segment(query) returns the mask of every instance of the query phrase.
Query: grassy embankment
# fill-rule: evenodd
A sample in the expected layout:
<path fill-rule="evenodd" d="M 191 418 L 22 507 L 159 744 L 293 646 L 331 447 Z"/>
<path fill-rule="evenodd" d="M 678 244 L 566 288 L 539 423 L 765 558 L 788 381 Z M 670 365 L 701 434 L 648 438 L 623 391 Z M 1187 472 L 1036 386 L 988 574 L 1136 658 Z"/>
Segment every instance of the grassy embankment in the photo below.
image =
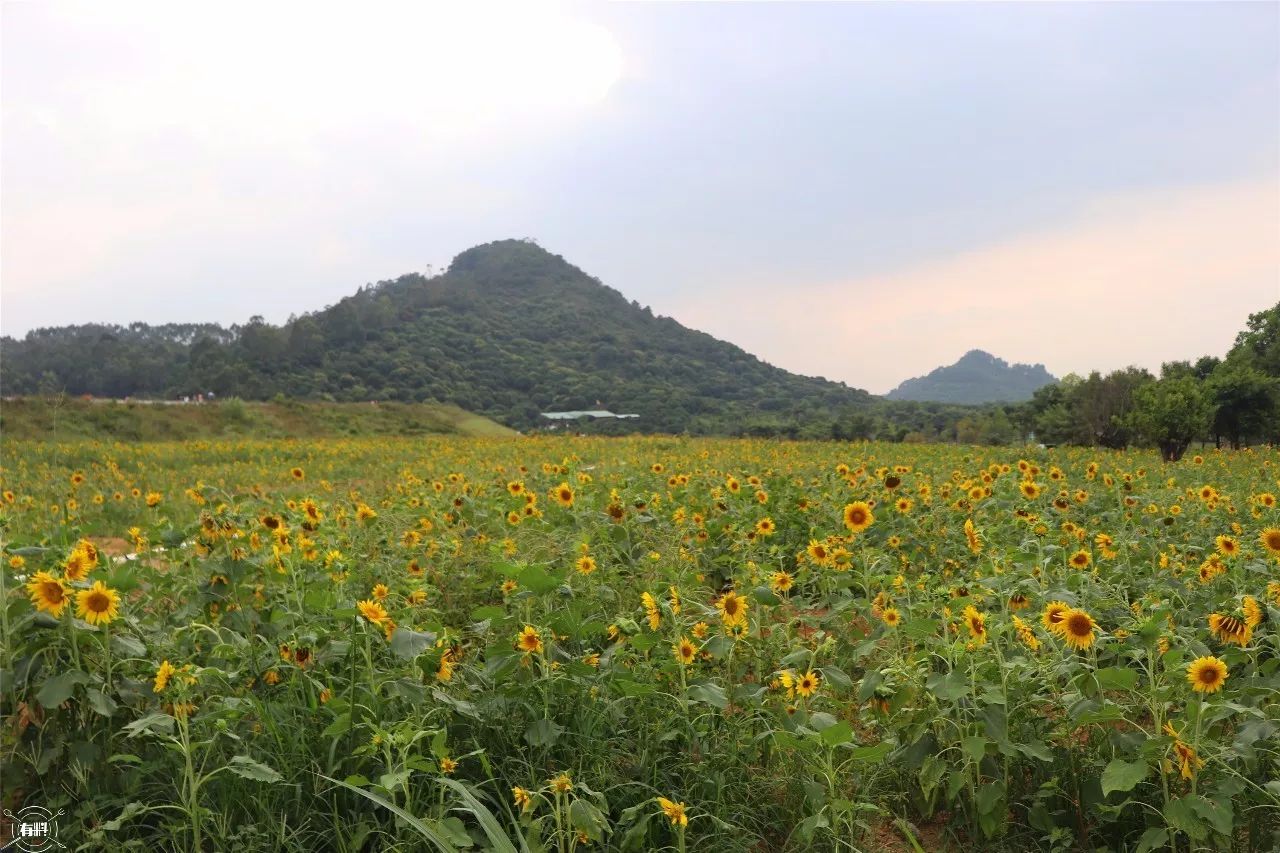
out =
<path fill-rule="evenodd" d="M 160 441 L 241 436 L 263 438 L 311 438 L 349 436 L 443 434 L 482 437 L 516 436 L 515 430 L 451 405 L 428 403 L 406 404 L 399 403 L 253 402 L 230 400 L 200 404 L 97 401 L 61 398 L 21 398 L 0 402 L 0 437 L 12 440 L 39 440 L 110 439 L 130 441 Z"/>

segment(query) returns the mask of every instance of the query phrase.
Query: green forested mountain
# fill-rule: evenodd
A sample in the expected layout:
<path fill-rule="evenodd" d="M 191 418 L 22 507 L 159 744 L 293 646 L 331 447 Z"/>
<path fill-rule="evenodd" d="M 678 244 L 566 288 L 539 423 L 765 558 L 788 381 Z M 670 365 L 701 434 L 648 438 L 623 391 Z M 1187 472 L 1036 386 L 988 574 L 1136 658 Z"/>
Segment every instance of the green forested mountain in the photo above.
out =
<path fill-rule="evenodd" d="M 506 240 L 475 247 L 458 255 L 444 274 L 429 278 L 414 273 L 370 286 L 326 309 L 303 315 L 277 328 L 257 317 L 227 330 L 215 325 L 85 325 L 32 331 L 23 340 L 3 339 L 0 386 L 6 395 L 64 391 L 72 395 L 169 397 L 213 391 L 220 397 L 420 401 L 448 402 L 519 428 L 537 425 L 539 411 L 603 408 L 642 416 L 621 427 L 651 431 L 730 432 L 831 420 L 833 412 L 857 410 L 870 402 L 870 394 L 839 383 L 798 376 L 767 364 L 739 348 L 656 315 L 558 257 L 527 241 Z"/>
<path fill-rule="evenodd" d="M 937 368 L 925 376 L 906 380 L 886 395 L 893 400 L 930 401 L 950 403 L 977 404 L 996 402 L 1018 402 L 1030 399 L 1039 388 L 1057 381 L 1042 365 L 1011 364 L 984 351 L 975 349 L 968 352 L 952 365 Z"/>

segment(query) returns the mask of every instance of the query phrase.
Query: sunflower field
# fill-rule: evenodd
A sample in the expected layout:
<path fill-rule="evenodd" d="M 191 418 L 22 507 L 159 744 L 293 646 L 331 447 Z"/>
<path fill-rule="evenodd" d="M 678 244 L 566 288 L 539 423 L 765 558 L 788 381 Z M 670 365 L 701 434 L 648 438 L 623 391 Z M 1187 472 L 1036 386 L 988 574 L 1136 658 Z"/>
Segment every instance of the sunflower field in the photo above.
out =
<path fill-rule="evenodd" d="M 1148 452 L 657 438 L 435 439 L 247 440 L 144 444 L 4 442 L 1 459 L 3 807 L 62 809 L 60 841 L 70 849 L 552 851 L 1280 850 L 1280 452 L 1208 450 L 1168 466 Z"/>

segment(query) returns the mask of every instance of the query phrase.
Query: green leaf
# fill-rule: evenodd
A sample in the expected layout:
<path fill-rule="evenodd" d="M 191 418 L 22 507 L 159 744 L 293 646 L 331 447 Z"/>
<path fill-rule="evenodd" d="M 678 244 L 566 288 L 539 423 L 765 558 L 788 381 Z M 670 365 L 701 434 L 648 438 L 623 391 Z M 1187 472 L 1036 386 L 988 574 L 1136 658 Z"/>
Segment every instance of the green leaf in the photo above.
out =
<path fill-rule="evenodd" d="M 528 727 L 524 736 L 527 743 L 532 747 L 547 746 L 552 746 L 557 742 L 564 731 L 563 727 L 550 720 L 544 719 L 535 722 Z"/>
<path fill-rule="evenodd" d="M 945 675 L 939 673 L 929 677 L 926 683 L 927 688 L 940 699 L 951 701 L 957 700 L 969 692 L 969 684 L 963 672 L 955 671 Z"/>
<path fill-rule="evenodd" d="M 1220 801 L 1216 801 L 1206 798 L 1197 798 L 1191 802 L 1192 807 L 1200 817 L 1209 822 L 1218 834 L 1230 837 L 1234 820 L 1234 815 L 1230 799 L 1224 798 Z"/>
<path fill-rule="evenodd" d="M 1149 768 L 1145 761 L 1128 762 L 1121 759 L 1117 759 L 1110 761 L 1103 772 L 1101 778 L 1102 795 L 1106 796 L 1115 791 L 1127 792 L 1131 790 L 1147 776 Z"/>
<path fill-rule="evenodd" d="M 398 806 L 375 794 L 362 788 L 356 787 L 345 782 L 317 773 L 320 778 L 345 788 L 389 810 L 404 820 L 417 832 L 440 851 L 444 853 L 453 853 L 458 849 L 446 836 L 435 827 L 434 822 L 430 824 L 410 814 Z"/>
<path fill-rule="evenodd" d="M 282 781 L 280 774 L 271 768 L 246 756 L 236 756 L 226 765 L 227 769 L 241 777 L 267 783 L 273 783 Z"/>
<path fill-rule="evenodd" d="M 440 831 L 461 849 L 467 849 L 474 846 L 474 842 L 468 834 L 465 825 L 460 818 L 450 816 L 442 819 L 439 824 Z"/>
<path fill-rule="evenodd" d="M 108 717 L 112 715 L 118 706 L 115 700 L 97 688 L 90 688 L 85 692 L 90 706 L 97 714 Z"/>
<path fill-rule="evenodd" d="M 1149 853 L 1154 850 L 1161 849 L 1168 845 L 1169 838 L 1169 834 L 1167 829 L 1163 827 L 1151 827 L 1146 830 L 1140 838 L 1134 853 Z"/>
<path fill-rule="evenodd" d="M 1185 833 L 1193 839 L 1198 840 L 1205 838 L 1208 834 L 1207 827 L 1197 814 L 1196 801 L 1202 799 L 1197 795 L 1189 795 L 1169 801 L 1164 808 L 1163 813 L 1167 823 L 1171 827 Z"/>
<path fill-rule="evenodd" d="M 585 799 L 575 799 L 569 807 L 569 819 L 574 828 L 583 831 L 592 841 L 601 842 L 609 828 L 607 820 L 600 810 Z"/>
<path fill-rule="evenodd" d="M 834 746 L 852 741 L 853 735 L 853 730 L 849 723 L 842 720 L 824 729 L 819 733 L 822 741 L 829 746 Z"/>
<path fill-rule="evenodd" d="M 975 800 L 980 815 L 988 815 L 993 814 L 1004 798 L 1005 792 L 1005 786 L 1003 782 L 994 783 L 981 785 L 978 789 Z"/>
<path fill-rule="evenodd" d="M 853 687 L 853 682 L 849 675 L 837 666 L 827 666 L 821 668 L 819 672 L 827 682 L 836 687 L 847 689 Z"/>
<path fill-rule="evenodd" d="M 758 586 L 753 591 L 753 596 L 759 603 L 770 605 L 777 605 L 781 603 L 781 598 L 772 590 L 766 586 Z"/>
<path fill-rule="evenodd" d="M 988 742 L 986 738 L 979 736 L 972 736 L 964 738 L 961 742 L 961 746 L 963 753 L 976 763 L 983 758 Z"/>
<path fill-rule="evenodd" d="M 1138 673 L 1134 670 L 1122 667 L 1107 667 L 1096 671 L 1095 676 L 1101 690 L 1131 690 L 1138 684 Z"/>
<path fill-rule="evenodd" d="M 397 626 L 390 643 L 391 651 L 399 657 L 406 660 L 411 660 L 415 658 L 425 650 L 434 644 L 436 637 L 434 633 L 426 632 L 417 632 Z"/>
<path fill-rule="evenodd" d="M 493 853 L 517 853 L 517 849 L 505 833 L 500 823 L 490 810 L 473 794 L 471 789 L 459 781 L 439 776 L 437 781 L 456 793 L 463 803 L 459 808 L 473 815 L 476 819 L 489 842 Z M 521 847 L 527 849 L 521 838 Z"/>
<path fill-rule="evenodd" d="M 175 718 L 167 714 L 159 713 L 152 713 L 123 726 L 122 731 L 129 737 L 133 737 L 145 732 L 172 734 Z"/>
<path fill-rule="evenodd" d="M 562 577 L 554 576 L 541 567 L 537 566 L 527 566 L 516 577 L 521 588 L 531 591 L 538 595 L 546 594 L 556 589 L 562 582 Z"/>
<path fill-rule="evenodd" d="M 87 673 L 77 670 L 71 670 L 49 678 L 45 680 L 37 694 L 37 700 L 46 708 L 54 708 L 69 700 L 72 696 L 76 685 L 90 682 L 90 677 Z"/>
<path fill-rule="evenodd" d="M 893 744 L 889 742 L 882 742 L 877 744 L 866 746 L 856 747 L 850 750 L 849 757 L 855 760 L 867 762 L 877 762 L 882 760 L 890 754 L 894 748 Z"/>
<path fill-rule="evenodd" d="M 692 684 L 688 688 L 688 696 L 691 700 L 704 702 L 720 709 L 726 708 L 728 704 L 728 699 L 724 689 L 718 685 L 708 682 Z"/>
<path fill-rule="evenodd" d="M 101 828 L 104 831 L 110 832 L 119 830 L 125 822 L 138 815 L 150 810 L 141 802 L 134 801 L 127 804 L 116 818 L 105 822 Z"/>

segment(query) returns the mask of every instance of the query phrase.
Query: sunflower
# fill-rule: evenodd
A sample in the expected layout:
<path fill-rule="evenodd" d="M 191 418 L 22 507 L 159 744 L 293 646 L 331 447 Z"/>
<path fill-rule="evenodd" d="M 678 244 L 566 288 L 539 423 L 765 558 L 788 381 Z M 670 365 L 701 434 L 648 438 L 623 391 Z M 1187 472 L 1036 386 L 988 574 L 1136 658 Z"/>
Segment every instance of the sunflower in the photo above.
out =
<path fill-rule="evenodd" d="M 563 482 L 552 491 L 552 498 L 566 508 L 571 508 L 574 503 L 575 496 L 574 492 L 567 482 Z"/>
<path fill-rule="evenodd" d="M 813 695 L 818 689 L 822 680 L 819 675 L 811 670 L 795 679 L 795 692 L 802 697 L 808 697 Z"/>
<path fill-rule="evenodd" d="M 1167 721 L 1164 726 L 1164 732 L 1174 738 L 1174 750 L 1179 758 L 1180 774 L 1183 779 L 1192 779 L 1196 771 L 1204 766 L 1204 761 L 1200 759 L 1194 749 L 1180 739 L 1179 732 Z"/>
<path fill-rule="evenodd" d="M 47 611 L 55 618 L 59 617 L 70 601 L 70 593 L 69 589 L 64 581 L 45 571 L 39 571 L 25 584 L 29 595 L 37 611 Z"/>
<path fill-rule="evenodd" d="M 881 620 L 889 627 L 895 627 L 900 624 L 901 620 L 900 612 L 895 607 L 888 607 L 883 610 L 880 615 Z"/>
<path fill-rule="evenodd" d="M 292 478 L 300 481 L 305 479 L 305 471 L 300 467 L 293 467 L 290 471 Z"/>
<path fill-rule="evenodd" d="M 1084 569 L 1089 567 L 1092 561 L 1091 554 L 1087 551 L 1082 549 L 1077 551 L 1068 559 L 1071 566 L 1077 569 Z"/>
<path fill-rule="evenodd" d="M 1233 537 L 1225 535 L 1220 535 L 1215 538 L 1215 545 L 1218 552 L 1225 557 L 1233 556 L 1239 552 L 1239 544 Z"/>
<path fill-rule="evenodd" d="M 589 555 L 582 555 L 576 560 L 575 567 L 577 572 L 583 575 L 588 575 L 597 570 L 597 564 L 595 559 Z"/>
<path fill-rule="evenodd" d="M 1228 675 L 1228 669 L 1224 661 L 1216 657 L 1207 656 L 1196 659 L 1187 668 L 1187 679 L 1194 691 L 1204 693 L 1214 693 L 1220 690 Z"/>
<path fill-rule="evenodd" d="M 384 583 L 377 583 L 372 589 L 371 594 L 374 599 L 380 602 L 384 600 L 389 596 L 390 592 L 389 588 Z"/>
<path fill-rule="evenodd" d="M 458 766 L 458 762 L 447 756 L 439 758 L 439 768 L 442 774 L 449 775 L 455 772 Z"/>
<path fill-rule="evenodd" d="M 964 531 L 969 549 L 973 554 L 979 554 L 983 549 L 983 543 L 982 538 L 971 517 L 964 522 Z"/>
<path fill-rule="evenodd" d="M 1259 535 L 1259 540 L 1264 547 L 1273 554 L 1280 555 L 1280 528 L 1270 527 L 1261 531 Z"/>
<path fill-rule="evenodd" d="M 716 605 L 721 614 L 723 622 L 728 626 L 746 623 L 746 614 L 749 608 L 748 602 L 731 590 L 723 595 L 718 601 Z"/>
<path fill-rule="evenodd" d="M 177 670 L 166 658 L 158 668 L 154 680 L 153 693 L 161 693 L 167 686 L 170 680 L 177 671 Z"/>
<path fill-rule="evenodd" d="M 1010 610 L 1016 612 L 1028 608 L 1030 603 L 1025 595 L 1018 593 L 1014 593 L 1008 600 L 1008 605 Z"/>
<path fill-rule="evenodd" d="M 845 506 L 843 513 L 844 524 L 852 533 L 858 533 L 867 529 L 875 521 L 870 505 L 863 501 L 856 501 Z"/>
<path fill-rule="evenodd" d="M 824 565 L 830 562 L 831 555 L 830 552 L 825 544 L 816 540 L 811 540 L 806 549 L 807 556 L 815 563 L 819 565 Z"/>
<path fill-rule="evenodd" d="M 1211 631 L 1222 643 L 1235 644 L 1244 647 L 1251 640 L 1252 626 L 1232 615 L 1224 615 L 1214 612 L 1208 618 L 1208 623 Z"/>
<path fill-rule="evenodd" d="M 1255 628 L 1263 622 L 1266 616 L 1265 612 L 1254 597 L 1246 595 L 1243 599 L 1242 608 L 1245 618 L 1245 623 L 1250 629 Z"/>
<path fill-rule="evenodd" d="M 777 592 L 781 594 L 786 594 L 794 587 L 794 579 L 792 575 L 785 571 L 776 571 L 771 578 L 771 587 Z"/>
<path fill-rule="evenodd" d="M 1096 623 L 1090 615 L 1082 609 L 1072 607 L 1062 615 L 1058 632 L 1068 646 L 1078 650 L 1086 649 L 1094 643 Z"/>
<path fill-rule="evenodd" d="M 563 794 L 572 791 L 573 787 L 571 779 L 567 773 L 562 773 L 552 779 L 548 783 L 553 791 L 557 794 Z"/>
<path fill-rule="evenodd" d="M 660 612 L 655 598 L 648 591 L 642 592 L 642 606 L 644 607 L 650 628 L 655 631 L 659 628 L 661 620 Z"/>
<path fill-rule="evenodd" d="M 1040 494 L 1041 488 L 1036 482 L 1026 481 L 1020 484 L 1020 490 L 1024 496 L 1029 499 L 1036 499 Z"/>
<path fill-rule="evenodd" d="M 529 791 L 516 785 L 512 790 L 513 803 L 523 812 L 528 811 L 532 806 L 532 797 Z"/>
<path fill-rule="evenodd" d="M 381 604 L 373 600 L 362 600 L 357 603 L 357 607 L 361 615 L 369 621 L 375 624 L 380 624 L 388 618 L 388 614 Z"/>
<path fill-rule="evenodd" d="M 96 581 L 90 589 L 80 591 L 76 597 L 76 616 L 93 625 L 106 625 L 118 617 L 120 597 L 116 591 L 108 587 L 100 581 Z"/>
<path fill-rule="evenodd" d="M 688 818 L 686 812 L 686 805 L 682 802 L 675 802 L 663 797 L 658 797 L 657 801 L 666 817 L 670 820 L 672 826 L 686 827 L 688 824 Z"/>
<path fill-rule="evenodd" d="M 1046 629 L 1052 633 L 1060 633 L 1064 615 L 1072 609 L 1065 602 L 1055 601 L 1047 604 L 1042 614 L 1041 619 L 1042 624 Z"/>
<path fill-rule="evenodd" d="M 686 666 L 691 665 L 696 657 L 697 649 L 692 642 L 686 637 L 682 637 L 674 647 L 675 656 Z"/>
<path fill-rule="evenodd" d="M 985 616 L 973 606 L 969 604 L 963 612 L 963 618 L 971 636 L 978 644 L 985 644 L 987 637 L 987 632 L 985 626 Z"/>
<path fill-rule="evenodd" d="M 776 524 L 771 518 L 766 517 L 759 520 L 756 525 L 755 531 L 758 535 L 765 536 L 772 535 L 776 530 Z"/>
<path fill-rule="evenodd" d="M 516 649 L 527 654 L 539 654 L 543 652 L 544 648 L 542 640 L 538 631 L 532 625 L 526 625 L 516 638 Z"/>

